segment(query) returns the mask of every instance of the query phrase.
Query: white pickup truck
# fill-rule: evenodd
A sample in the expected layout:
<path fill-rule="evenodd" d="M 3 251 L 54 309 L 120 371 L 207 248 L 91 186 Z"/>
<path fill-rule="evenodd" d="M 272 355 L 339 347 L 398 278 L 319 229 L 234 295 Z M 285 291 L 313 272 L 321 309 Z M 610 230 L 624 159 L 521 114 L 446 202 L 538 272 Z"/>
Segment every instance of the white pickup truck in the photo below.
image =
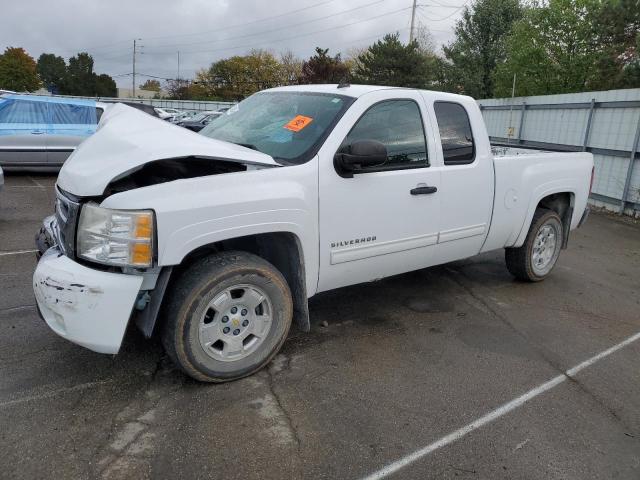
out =
<path fill-rule="evenodd" d="M 148 338 L 157 330 L 170 357 L 188 375 L 202 381 L 228 381 L 251 374 L 266 365 L 282 346 L 293 320 L 305 332 L 310 328 L 307 299 L 320 292 L 452 261 L 497 249 L 506 249 L 506 266 L 517 279 L 539 282 L 551 272 L 572 231 L 585 220 L 594 164 L 590 153 L 535 153 L 494 157 L 478 104 L 469 97 L 412 89 L 349 85 L 311 85 L 273 89 L 254 94 L 196 134 L 120 104 L 104 113 L 96 134 L 80 145 L 61 170 L 56 187 L 56 211 L 36 237 L 41 256 L 33 281 L 39 312 L 57 334 L 97 352 L 117 354 L 129 323 L 133 320 Z"/>

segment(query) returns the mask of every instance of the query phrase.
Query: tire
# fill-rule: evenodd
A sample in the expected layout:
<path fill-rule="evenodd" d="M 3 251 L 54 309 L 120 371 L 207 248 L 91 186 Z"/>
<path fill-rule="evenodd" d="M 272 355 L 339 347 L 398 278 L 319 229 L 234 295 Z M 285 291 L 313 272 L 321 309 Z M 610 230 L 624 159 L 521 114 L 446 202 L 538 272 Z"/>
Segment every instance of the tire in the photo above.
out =
<path fill-rule="evenodd" d="M 523 281 L 536 282 L 544 280 L 551 272 L 557 262 L 562 246 L 564 234 L 562 222 L 558 214 L 548 209 L 538 208 L 535 212 L 525 242 L 520 248 L 505 248 L 505 257 L 507 268 L 514 277 Z"/>
<path fill-rule="evenodd" d="M 293 309 L 291 293 L 288 284 L 280 272 L 270 263 L 255 255 L 243 252 L 225 252 L 200 259 L 181 274 L 172 286 L 166 305 L 162 336 L 162 343 L 168 355 L 183 372 L 194 379 L 205 382 L 224 382 L 238 379 L 252 374 L 264 367 L 279 351 L 287 336 L 292 321 Z"/>

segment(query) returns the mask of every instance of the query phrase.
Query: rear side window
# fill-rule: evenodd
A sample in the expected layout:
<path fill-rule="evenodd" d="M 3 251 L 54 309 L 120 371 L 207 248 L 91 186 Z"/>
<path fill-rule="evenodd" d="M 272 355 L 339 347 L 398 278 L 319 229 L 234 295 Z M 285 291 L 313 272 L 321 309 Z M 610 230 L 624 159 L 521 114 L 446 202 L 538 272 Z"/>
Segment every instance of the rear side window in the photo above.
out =
<path fill-rule="evenodd" d="M 97 122 L 96 108 L 90 106 L 59 103 L 50 103 L 49 107 L 51 114 L 51 123 L 56 124 L 72 124 L 76 125 L 81 124 L 95 125 Z"/>
<path fill-rule="evenodd" d="M 472 163 L 475 157 L 475 149 L 473 136 L 468 115 L 465 108 L 461 104 L 450 102 L 435 102 L 434 107 L 442 144 L 445 165 L 460 165 Z"/>
<path fill-rule="evenodd" d="M 418 105 L 412 100 L 390 100 L 377 103 L 366 111 L 351 130 L 342 145 L 344 147 L 360 140 L 373 140 L 383 143 L 387 149 L 387 161 L 381 169 L 395 169 L 428 167 L 429 165 L 423 122 Z"/>
<path fill-rule="evenodd" d="M 41 102 L 11 99 L 7 99 L 0 103 L 0 123 L 17 124 L 43 124 L 47 123 L 47 102 Z"/>

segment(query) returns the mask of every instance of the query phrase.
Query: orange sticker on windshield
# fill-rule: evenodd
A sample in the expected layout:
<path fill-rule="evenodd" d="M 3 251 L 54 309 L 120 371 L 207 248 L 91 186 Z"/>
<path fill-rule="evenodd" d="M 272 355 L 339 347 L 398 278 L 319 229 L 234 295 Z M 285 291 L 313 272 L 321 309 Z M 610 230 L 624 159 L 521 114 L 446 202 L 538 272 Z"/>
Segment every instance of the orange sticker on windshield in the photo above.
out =
<path fill-rule="evenodd" d="M 307 127 L 313 120 L 313 118 L 301 115 L 297 115 L 297 116 L 285 125 L 284 128 L 294 132 L 298 132 Z"/>

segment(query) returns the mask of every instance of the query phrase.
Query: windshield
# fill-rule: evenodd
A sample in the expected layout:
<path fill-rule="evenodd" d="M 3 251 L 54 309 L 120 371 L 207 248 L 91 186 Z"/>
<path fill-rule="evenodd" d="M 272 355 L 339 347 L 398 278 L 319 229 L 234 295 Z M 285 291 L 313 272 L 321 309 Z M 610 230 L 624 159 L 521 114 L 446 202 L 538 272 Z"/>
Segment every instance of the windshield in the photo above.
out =
<path fill-rule="evenodd" d="M 303 163 L 312 157 L 335 124 L 353 101 L 353 98 L 340 95 L 304 92 L 262 92 L 251 96 L 212 121 L 200 133 L 212 138 L 242 145 L 270 155 L 275 159 L 296 164 Z"/>

